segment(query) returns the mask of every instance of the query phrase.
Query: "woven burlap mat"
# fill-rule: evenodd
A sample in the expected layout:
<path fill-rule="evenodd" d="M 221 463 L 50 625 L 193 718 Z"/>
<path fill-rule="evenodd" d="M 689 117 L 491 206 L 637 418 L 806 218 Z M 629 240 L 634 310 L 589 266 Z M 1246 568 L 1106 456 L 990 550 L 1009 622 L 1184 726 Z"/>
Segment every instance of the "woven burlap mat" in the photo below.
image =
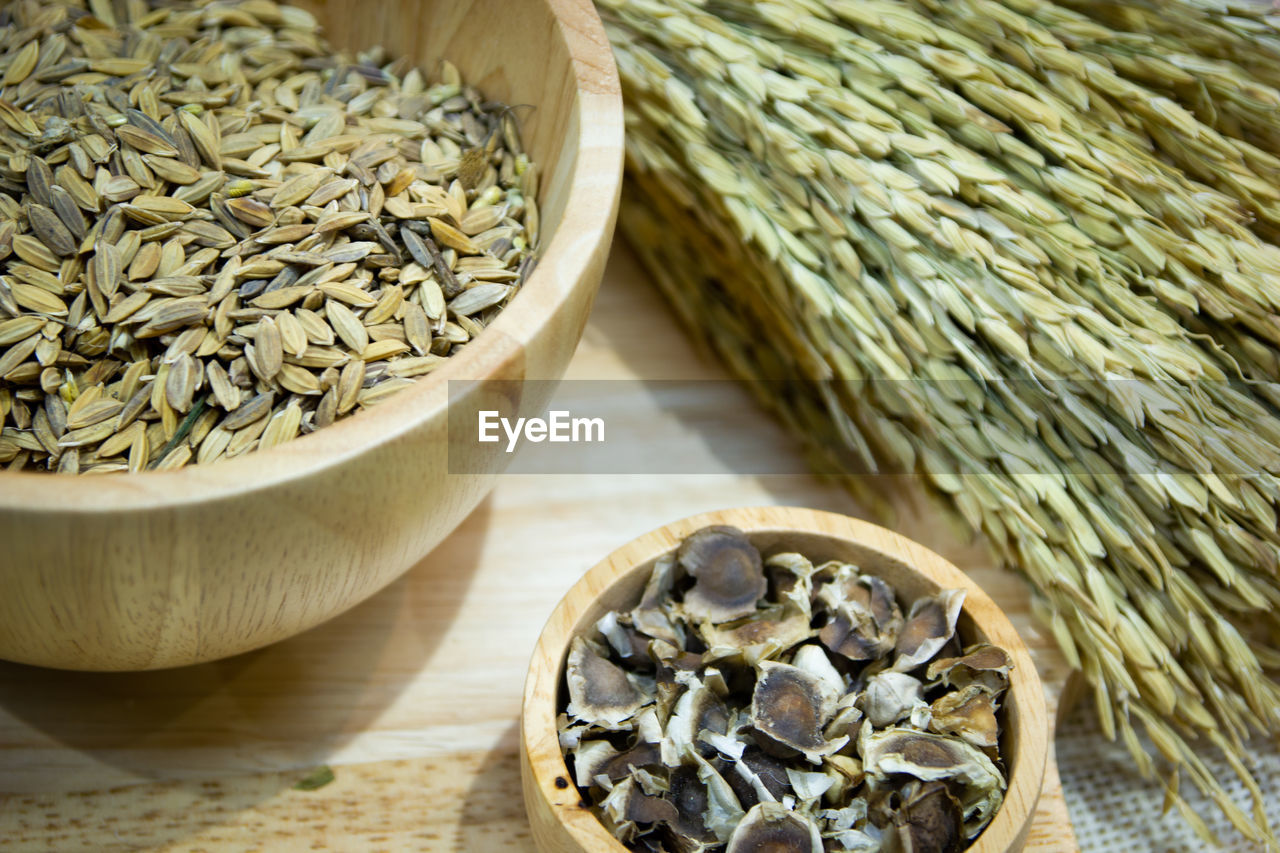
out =
<path fill-rule="evenodd" d="M 1135 771 L 1124 745 L 1107 741 L 1099 729 L 1091 702 L 1085 697 L 1062 722 L 1055 739 L 1060 773 L 1071 819 L 1082 851 L 1089 853 L 1148 853 L 1199 853 L 1207 847 L 1174 811 L 1161 815 L 1165 792 L 1159 783 L 1144 781 Z M 1273 830 L 1280 829 L 1280 750 L 1275 742 L 1254 737 L 1252 770 L 1267 800 L 1267 816 Z M 1243 840 L 1217 808 L 1184 779 L 1180 790 L 1222 842 L 1221 850 L 1253 853 L 1265 848 Z M 1208 749 L 1201 755 L 1232 797 L 1247 813 L 1251 813 L 1251 799 L 1226 762 Z"/>

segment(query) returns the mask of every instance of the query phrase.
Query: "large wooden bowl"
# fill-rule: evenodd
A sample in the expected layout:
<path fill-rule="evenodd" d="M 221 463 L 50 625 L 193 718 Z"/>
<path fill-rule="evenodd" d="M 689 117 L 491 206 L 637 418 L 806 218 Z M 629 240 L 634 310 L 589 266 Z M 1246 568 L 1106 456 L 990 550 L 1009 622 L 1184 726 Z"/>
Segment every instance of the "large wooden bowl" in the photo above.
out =
<path fill-rule="evenodd" d="M 903 604 L 944 589 L 964 588 L 966 596 L 957 631 L 966 643 L 985 641 L 1005 648 L 1015 666 L 1003 704 L 1001 746 L 1009 781 L 1004 804 L 968 850 L 977 853 L 1011 853 L 1023 848 L 1041 790 L 1047 759 L 1050 728 L 1040 680 L 1025 645 L 1004 613 L 973 581 L 939 555 L 889 530 L 837 514 L 797 508 L 766 507 L 716 511 L 688 518 L 650 532 L 621 547 L 587 572 L 570 590 L 551 615 L 536 645 L 525 687 L 521 727 L 521 756 L 524 799 L 536 846 L 543 853 L 626 853 L 626 848 L 611 835 L 581 800 L 558 743 L 556 723 L 566 656 L 572 637 L 587 632 L 606 611 L 635 606 L 657 558 L 674 551 L 687 534 L 711 524 L 739 527 L 762 552 L 797 551 L 817 563 L 835 558 L 857 564 L 865 573 L 880 576 L 894 588 Z"/>
<path fill-rule="evenodd" d="M 451 474 L 445 446 L 450 379 L 559 379 L 577 345 L 600 280 L 616 216 L 622 169 L 622 108 L 615 65 L 600 21 L 588 0 L 314 0 L 302 4 L 316 13 L 333 43 L 350 49 L 382 43 L 395 55 L 409 55 L 430 71 L 445 57 L 488 97 L 535 107 L 519 112 L 526 148 L 541 167 L 542 258 L 523 289 L 490 327 L 447 365 L 383 405 L 271 451 L 175 472 L 76 477 L 0 472 L 0 658 L 54 667 L 102 670 L 161 668 L 209 660 L 266 645 L 309 628 L 368 597 L 410 567 L 454 529 L 492 487 L 495 473 Z M 501 452 L 467 470 L 499 467 Z M 532 383 L 530 394 L 547 394 L 552 383 Z"/>

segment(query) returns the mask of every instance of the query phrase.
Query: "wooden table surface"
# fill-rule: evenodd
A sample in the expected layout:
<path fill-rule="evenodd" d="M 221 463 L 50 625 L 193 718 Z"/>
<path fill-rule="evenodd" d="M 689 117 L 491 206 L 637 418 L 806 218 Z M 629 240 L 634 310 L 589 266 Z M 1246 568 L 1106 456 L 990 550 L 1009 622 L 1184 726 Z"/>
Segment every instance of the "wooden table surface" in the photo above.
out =
<path fill-rule="evenodd" d="M 228 660 L 177 670 L 131 674 L 78 674 L 0 663 L 0 849 L 7 851 L 281 851 L 534 850 L 523 811 L 517 756 L 519 702 L 528 658 L 545 617 L 578 576 L 615 547 L 654 527 L 708 509 L 750 504 L 791 504 L 865 515 L 838 487 L 804 474 L 749 476 L 726 470 L 722 473 L 509 475 L 454 534 L 399 581 L 353 610 L 293 640 Z M 722 367 L 690 344 L 625 247 L 617 246 L 569 379 L 724 379 Z M 1065 663 L 1030 616 L 1028 595 L 1021 579 L 993 567 L 986 550 L 926 509 L 912 487 L 899 479 L 892 495 L 899 531 L 937 550 L 975 578 L 1009 614 L 1031 648 L 1054 708 L 1066 676 Z M 1053 765 L 1028 851 L 1077 850 Z M 796 459 L 795 447 L 742 392 L 726 414 L 781 460 Z M 317 791 L 296 791 L 293 784 L 327 763 L 337 779 Z"/>

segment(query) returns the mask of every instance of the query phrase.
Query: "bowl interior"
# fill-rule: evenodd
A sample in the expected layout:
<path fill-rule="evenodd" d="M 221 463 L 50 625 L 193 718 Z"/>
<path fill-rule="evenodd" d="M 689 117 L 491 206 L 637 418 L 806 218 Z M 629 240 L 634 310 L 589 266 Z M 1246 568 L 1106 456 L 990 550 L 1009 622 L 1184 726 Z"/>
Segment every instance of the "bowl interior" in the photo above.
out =
<path fill-rule="evenodd" d="M 458 67 L 465 82 L 478 88 L 486 97 L 516 107 L 524 145 L 544 172 L 539 199 L 544 227 L 552 234 L 564 215 L 575 157 L 562 157 L 567 140 L 576 137 L 579 119 L 573 64 L 552 4 L 546 0 L 470 0 L 466 2 L 401 2 L 397 0 L 290 0 L 290 4 L 304 7 L 316 15 L 329 42 L 340 49 L 357 50 L 374 45 L 384 46 L 391 57 L 408 56 L 433 79 L 443 58 Z"/>
<path fill-rule="evenodd" d="M 747 533 L 748 538 L 766 559 L 776 553 L 789 552 L 800 553 L 817 565 L 834 559 L 857 565 L 863 574 L 879 576 L 892 587 L 905 614 L 915 600 L 937 593 L 945 587 L 922 571 L 859 543 L 815 532 L 768 530 Z M 590 632 L 597 621 L 609 611 L 634 607 L 639 601 L 654 564 L 663 555 L 673 553 L 673 548 L 662 555 L 657 555 L 623 574 L 588 608 L 583 610 L 573 629 L 573 636 L 584 635 Z M 1017 697 L 1012 688 L 1012 680 L 1020 677 L 1015 671 L 1011 676 L 1011 689 L 1007 692 L 999 713 L 1001 725 L 1000 750 L 1008 777 L 1016 771 L 1019 712 Z M 967 597 L 957 623 L 957 631 L 963 647 L 983 642 L 1000 644 L 974 617 Z M 564 672 L 568 651 L 567 645 L 561 654 L 556 675 L 560 688 L 557 694 L 558 709 L 567 699 L 564 683 Z"/>
<path fill-rule="evenodd" d="M 592 301 L 612 230 L 621 180 L 621 98 L 608 44 L 594 11 L 562 0 L 421 0 L 411 3 L 388 0 L 298 0 L 289 3 L 312 11 L 334 48 L 353 52 L 379 44 L 390 58 L 406 57 L 435 80 L 442 59 L 454 63 L 465 82 L 478 88 L 486 97 L 514 106 L 525 151 L 540 170 L 538 201 L 540 228 L 538 261 L 511 302 L 473 342 L 438 369 L 370 411 L 360 412 L 284 445 L 200 468 L 99 477 L 86 489 L 83 477 L 47 477 L 44 473 L 0 471 L 0 508 L 59 512 L 70 504 L 99 513 L 228 497 L 350 459 L 371 445 L 390 441 L 448 409 L 450 380 L 558 379 L 577 345 Z"/>
<path fill-rule="evenodd" d="M 796 551 L 818 564 L 832 559 L 856 564 L 863 573 L 879 576 L 893 587 L 904 612 L 914 600 L 948 588 L 965 588 L 967 597 L 956 627 L 963 645 L 986 641 L 1003 647 L 1016 662 L 999 714 L 1001 726 L 1000 751 L 1008 784 L 1006 802 L 968 850 L 1006 850 L 1006 839 L 1018 834 L 1020 823 L 1026 821 L 1026 791 L 1032 788 L 1031 807 L 1039 793 L 1045 758 L 1026 740 L 1029 727 L 1045 717 L 1040 682 L 1023 644 L 1009 622 L 984 593 L 955 568 L 927 550 L 915 545 L 913 551 L 932 558 L 908 561 L 884 548 L 881 541 L 871 545 L 849 536 L 811 530 L 770 527 L 750 529 L 737 518 L 702 518 L 698 524 L 683 524 L 663 548 L 651 548 L 643 560 L 630 566 L 614 565 L 610 574 L 594 576 L 601 564 L 579 583 L 593 587 L 591 599 L 582 598 L 573 613 L 564 613 L 563 631 L 553 649 L 557 657 L 549 668 L 555 679 L 555 689 L 544 692 L 556 706 L 536 709 L 536 719 L 552 726 L 568 695 L 563 681 L 569 639 L 590 632 L 598 619 L 608 611 L 633 607 L 638 602 L 656 559 L 671 552 L 683 536 L 707 523 L 738 523 L 765 557 L 784 551 Z M 589 827 L 578 815 L 565 815 L 571 831 L 591 839 L 582 849 L 599 849 L 593 846 L 611 842 L 610 850 L 625 850 L 587 811 L 596 827 Z M 556 745 L 558 772 L 571 779 L 565 758 Z M 847 520 L 860 527 L 887 533 L 873 526 Z"/>

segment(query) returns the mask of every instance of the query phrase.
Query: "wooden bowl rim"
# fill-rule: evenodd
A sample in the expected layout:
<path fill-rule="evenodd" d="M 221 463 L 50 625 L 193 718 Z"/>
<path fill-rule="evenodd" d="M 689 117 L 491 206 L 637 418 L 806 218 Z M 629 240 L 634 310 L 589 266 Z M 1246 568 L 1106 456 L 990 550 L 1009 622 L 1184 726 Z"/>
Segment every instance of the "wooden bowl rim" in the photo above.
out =
<path fill-rule="evenodd" d="M 447 407 L 449 381 L 479 382 L 515 361 L 584 282 L 591 257 L 605 244 L 621 188 L 623 161 L 623 125 L 621 91 L 616 66 L 601 20 L 593 5 L 564 0 L 541 0 L 551 12 L 569 56 L 577 114 L 574 162 L 563 219 L 519 292 L 489 326 L 462 352 L 373 410 L 361 412 L 284 445 L 203 466 L 190 466 L 179 470 L 58 477 L 49 472 L 0 470 L 0 510 L 105 513 L 182 505 L 227 498 L 297 480 L 344 463 L 374 447 L 389 443 L 438 416 Z M 564 150 L 573 150 L 567 135 Z"/>
<path fill-rule="evenodd" d="M 841 514 L 804 508 L 765 506 L 713 511 L 685 518 L 650 531 L 620 547 L 586 572 L 560 601 L 548 619 L 534 649 L 522 699 L 521 729 L 526 807 L 537 796 L 584 852 L 626 853 L 627 849 L 605 829 L 591 810 L 578 805 L 579 796 L 558 741 L 555 720 L 560 671 L 575 626 L 605 591 L 638 567 L 674 550 L 686 535 L 707 525 L 733 525 L 750 535 L 795 532 L 846 541 L 902 565 L 944 588 L 963 588 L 967 594 L 963 609 L 992 642 L 1003 647 L 1015 662 L 1008 693 L 1018 705 L 1015 752 L 1005 762 L 1012 768 L 1004 801 L 991 823 L 966 851 L 988 853 L 1013 849 L 1006 843 L 1024 837 L 1041 794 L 1048 758 L 1049 723 L 1043 688 L 1030 653 L 1007 616 L 977 583 L 936 552 L 891 530 Z M 566 789 L 555 786 L 557 777 L 571 781 Z M 979 620 L 973 610 L 980 609 L 989 617 Z"/>

